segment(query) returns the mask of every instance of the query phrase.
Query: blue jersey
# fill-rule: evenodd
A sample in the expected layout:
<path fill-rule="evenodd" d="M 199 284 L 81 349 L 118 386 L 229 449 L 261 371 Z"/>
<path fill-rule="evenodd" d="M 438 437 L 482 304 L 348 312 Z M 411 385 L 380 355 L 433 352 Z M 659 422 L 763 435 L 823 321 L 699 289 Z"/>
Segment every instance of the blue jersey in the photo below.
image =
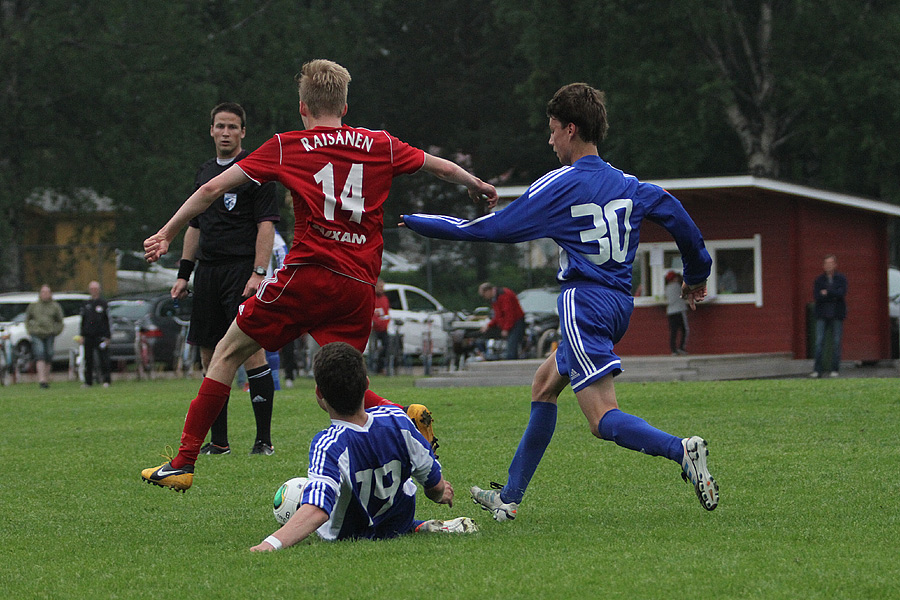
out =
<path fill-rule="evenodd" d="M 471 241 L 520 242 L 542 238 L 551 238 L 560 246 L 560 266 L 557 278 L 561 283 L 586 281 L 631 294 L 632 267 L 639 241 L 639 232 L 642 221 L 647 219 L 664 227 L 674 238 L 682 255 L 685 281 L 690 285 L 704 282 L 710 274 L 711 260 L 699 230 L 678 200 L 658 186 L 644 182 L 613 167 L 594 154 L 545 175 L 533 183 L 524 194 L 504 209 L 471 221 L 443 216 L 415 214 L 403 217 L 405 224 L 417 233 L 434 238 Z"/>
<path fill-rule="evenodd" d="M 380 406 L 367 410 L 368 420 L 364 427 L 334 419 L 331 426 L 314 437 L 310 449 L 308 474 L 309 482 L 304 490 L 302 504 L 313 504 L 329 514 L 329 520 L 317 531 L 323 539 L 370 538 L 374 539 L 393 537 L 413 530 L 416 486 L 413 479 L 427 489 L 436 486 L 441 480 L 441 468 L 428 443 L 401 409 L 394 406 Z"/>

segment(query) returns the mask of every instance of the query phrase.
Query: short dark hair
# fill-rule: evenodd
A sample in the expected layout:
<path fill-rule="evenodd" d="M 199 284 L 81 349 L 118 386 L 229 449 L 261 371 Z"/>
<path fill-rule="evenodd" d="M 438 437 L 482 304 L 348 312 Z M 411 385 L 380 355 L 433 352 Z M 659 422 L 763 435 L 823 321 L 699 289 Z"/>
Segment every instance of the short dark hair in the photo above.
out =
<path fill-rule="evenodd" d="M 367 385 L 367 373 L 364 359 L 361 353 L 349 344 L 342 342 L 334 342 L 324 345 L 316 355 L 313 362 L 314 379 L 324 399 L 338 414 L 347 416 L 356 413 L 362 405 Z"/>
<path fill-rule="evenodd" d="M 547 116 L 556 119 L 564 124 L 573 123 L 578 129 L 578 133 L 583 141 L 598 145 L 605 138 L 608 130 L 607 114 L 604 93 L 584 83 L 574 83 L 561 87 L 547 104 Z"/>
<path fill-rule="evenodd" d="M 212 126 L 214 123 L 216 115 L 221 112 L 229 112 L 239 117 L 241 121 L 241 125 L 242 129 L 245 128 L 246 116 L 244 109 L 239 104 L 232 102 L 222 102 L 213 108 L 210 113 L 210 125 Z"/>

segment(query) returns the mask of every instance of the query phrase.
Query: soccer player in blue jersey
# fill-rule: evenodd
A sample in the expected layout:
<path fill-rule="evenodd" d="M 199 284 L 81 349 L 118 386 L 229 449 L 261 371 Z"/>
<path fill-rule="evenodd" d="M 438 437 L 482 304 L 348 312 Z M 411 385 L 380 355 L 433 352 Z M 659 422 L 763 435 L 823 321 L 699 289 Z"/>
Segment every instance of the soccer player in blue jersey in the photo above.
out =
<path fill-rule="evenodd" d="M 706 281 L 712 264 L 700 232 L 679 201 L 658 186 L 644 183 L 601 160 L 597 149 L 608 128 L 603 93 L 585 84 L 576 82 L 560 88 L 548 104 L 550 143 L 563 166 L 541 177 L 520 197 L 503 210 L 469 221 L 437 215 L 404 215 L 404 224 L 422 235 L 444 239 L 516 243 L 546 237 L 560 245 L 560 268 L 557 277 L 562 289 L 558 301 L 562 338 L 559 348 L 539 367 L 533 382 L 530 420 L 510 466 L 508 482 L 498 491 L 471 487 L 472 500 L 491 512 L 497 521 L 513 520 L 526 489 L 553 435 L 557 417 L 557 402 L 560 392 L 570 383 L 594 436 L 646 454 L 666 457 L 680 464 L 683 478 L 693 484 L 697 496 L 706 510 L 714 510 L 718 503 L 718 487 L 707 467 L 707 442 L 699 436 L 679 438 L 619 409 L 612 378 L 621 372 L 621 361 L 612 349 L 626 331 L 633 308 L 631 292 L 632 266 L 639 240 L 639 229 L 644 218 L 661 225 L 673 236 L 682 255 L 684 268 L 682 294 L 691 309 L 706 296 Z"/>
<path fill-rule="evenodd" d="M 436 532 L 469 533 L 478 530 L 473 520 L 467 517 L 445 520 L 418 521 L 414 519 L 416 486 L 413 479 L 422 485 L 426 496 L 436 503 L 452 505 L 454 493 L 451 484 L 443 478 L 441 468 L 429 444 L 400 407 L 382 406 L 364 410 L 363 399 L 368 383 L 363 355 L 347 343 L 335 342 L 323 346 L 313 362 L 317 401 L 332 419 L 332 426 L 314 436 L 310 449 L 308 475 L 309 482 L 304 489 L 300 507 L 282 527 L 250 550 L 257 551 L 277 550 L 300 542 L 315 530 L 325 540 L 364 538 L 375 539 L 388 538 L 411 532 Z"/>

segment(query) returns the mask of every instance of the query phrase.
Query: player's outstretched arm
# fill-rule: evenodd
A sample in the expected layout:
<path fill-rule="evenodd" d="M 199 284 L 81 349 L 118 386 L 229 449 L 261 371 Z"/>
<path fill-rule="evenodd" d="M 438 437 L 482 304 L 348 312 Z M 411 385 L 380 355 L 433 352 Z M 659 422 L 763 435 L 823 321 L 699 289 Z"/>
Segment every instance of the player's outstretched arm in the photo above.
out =
<path fill-rule="evenodd" d="M 425 153 L 425 162 L 422 168 L 427 172 L 443 180 L 465 186 L 468 190 L 469 196 L 474 201 L 484 200 L 490 208 L 494 208 L 498 201 L 498 195 L 494 186 L 487 184 L 458 165 L 451 161 Z"/>
<path fill-rule="evenodd" d="M 303 504 L 297 512 L 278 530 L 259 544 L 249 549 L 254 552 L 263 552 L 276 550 L 291 546 L 303 540 L 316 530 L 328 520 L 328 514 L 319 507 L 309 504 Z"/>
<path fill-rule="evenodd" d="M 451 484 L 446 480 L 442 478 L 435 486 L 424 490 L 427 497 L 433 501 L 440 504 L 446 504 L 452 507 L 453 503 L 454 492 Z"/>
<path fill-rule="evenodd" d="M 184 203 L 167 223 L 155 234 L 144 241 L 145 259 L 150 263 L 157 261 L 162 255 L 166 254 L 170 243 L 192 218 L 202 213 L 219 197 L 228 190 L 251 181 L 237 165 L 233 165 L 224 172 L 198 188 Z"/>

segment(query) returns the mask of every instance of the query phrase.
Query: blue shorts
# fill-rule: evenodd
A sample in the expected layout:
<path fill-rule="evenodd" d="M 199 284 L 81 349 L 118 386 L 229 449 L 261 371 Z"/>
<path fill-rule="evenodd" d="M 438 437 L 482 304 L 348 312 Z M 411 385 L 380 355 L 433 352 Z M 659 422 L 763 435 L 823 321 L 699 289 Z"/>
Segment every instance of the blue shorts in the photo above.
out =
<path fill-rule="evenodd" d="M 32 336 L 31 338 L 33 355 L 35 360 L 48 362 L 52 362 L 54 353 L 54 348 L 55 336 L 40 337 Z"/>
<path fill-rule="evenodd" d="M 618 375 L 622 371 L 620 358 L 613 352 L 613 347 L 626 332 L 633 309 L 633 298 L 625 293 L 600 286 L 581 283 L 563 288 L 558 301 L 562 339 L 557 351 L 556 359 L 558 372 L 569 377 L 572 388 L 575 392 L 608 374 Z"/>

